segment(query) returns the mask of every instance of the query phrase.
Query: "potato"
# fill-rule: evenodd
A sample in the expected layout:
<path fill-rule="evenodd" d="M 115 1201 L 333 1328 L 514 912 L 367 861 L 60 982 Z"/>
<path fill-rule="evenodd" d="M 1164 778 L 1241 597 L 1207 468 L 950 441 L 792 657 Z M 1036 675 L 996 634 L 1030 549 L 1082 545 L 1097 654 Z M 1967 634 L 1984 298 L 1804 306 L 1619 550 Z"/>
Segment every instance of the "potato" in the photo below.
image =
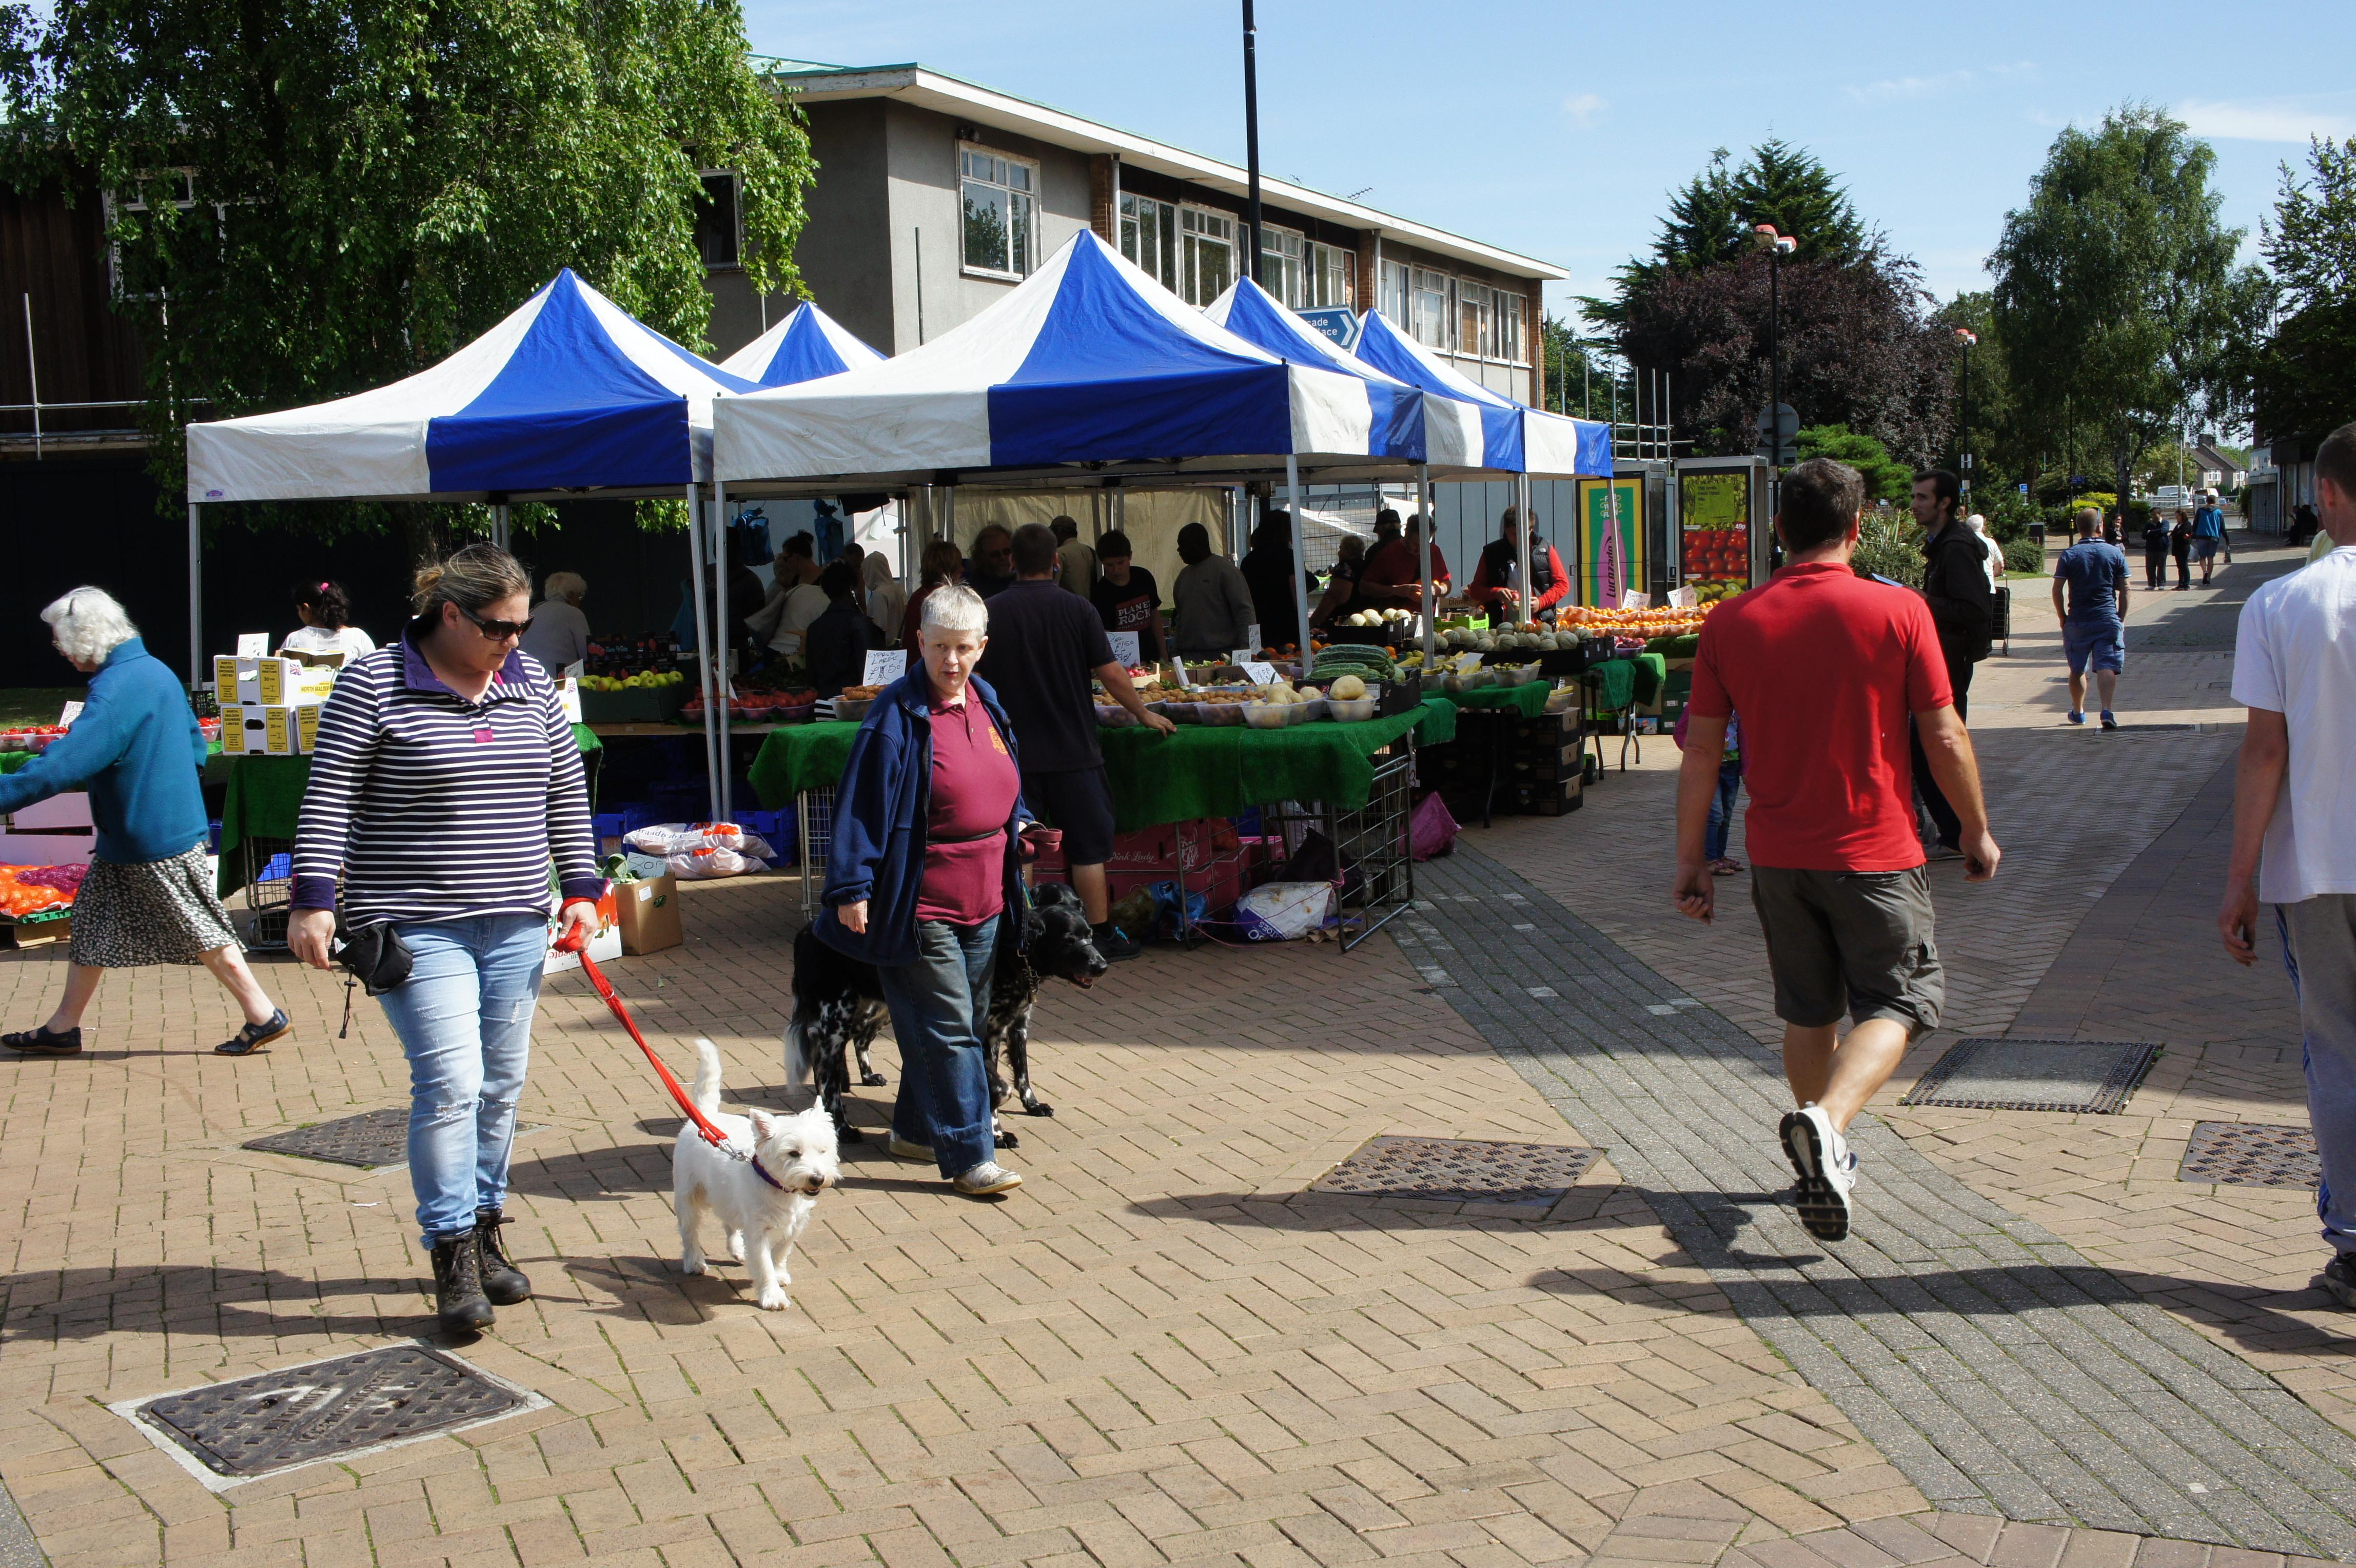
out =
<path fill-rule="evenodd" d="M 1357 675 L 1344 675 L 1333 682 L 1328 694 L 1334 699 L 1347 701 L 1361 699 L 1366 694 L 1365 682 Z"/>

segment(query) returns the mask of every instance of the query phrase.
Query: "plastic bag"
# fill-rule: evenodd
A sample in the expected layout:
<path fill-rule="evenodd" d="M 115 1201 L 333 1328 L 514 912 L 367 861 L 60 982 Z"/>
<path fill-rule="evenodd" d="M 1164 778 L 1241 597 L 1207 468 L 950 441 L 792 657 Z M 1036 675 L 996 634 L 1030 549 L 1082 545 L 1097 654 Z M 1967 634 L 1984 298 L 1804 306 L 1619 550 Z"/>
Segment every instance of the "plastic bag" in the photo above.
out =
<path fill-rule="evenodd" d="M 1459 832 L 1459 824 L 1436 789 L 1414 808 L 1409 822 L 1409 844 L 1412 860 L 1425 861 L 1451 853 Z"/>
<path fill-rule="evenodd" d="M 1154 908 L 1154 931 L 1164 940 L 1177 941 L 1183 928 L 1180 917 L 1182 889 L 1179 883 L 1173 880 L 1153 883 L 1149 889 Z M 1185 889 L 1183 893 L 1185 925 L 1200 925 L 1207 918 L 1207 904 L 1204 894 Z"/>
<path fill-rule="evenodd" d="M 666 865 L 669 875 L 684 879 L 704 879 L 728 876 L 760 868 L 762 863 L 729 848 L 709 847 L 694 849 L 669 856 Z"/>
<path fill-rule="evenodd" d="M 734 822 L 710 823 L 663 823 L 639 829 L 625 835 L 623 843 L 629 848 L 644 854 L 669 858 L 688 854 L 702 849 L 725 849 L 764 861 L 776 858 L 776 852 L 759 834 L 744 830 Z"/>
<path fill-rule="evenodd" d="M 1261 941 L 1298 940 L 1333 922 L 1334 888 L 1327 882 L 1291 883 L 1271 882 L 1248 891 L 1237 904 L 1233 917 L 1238 934 L 1248 940 Z"/>

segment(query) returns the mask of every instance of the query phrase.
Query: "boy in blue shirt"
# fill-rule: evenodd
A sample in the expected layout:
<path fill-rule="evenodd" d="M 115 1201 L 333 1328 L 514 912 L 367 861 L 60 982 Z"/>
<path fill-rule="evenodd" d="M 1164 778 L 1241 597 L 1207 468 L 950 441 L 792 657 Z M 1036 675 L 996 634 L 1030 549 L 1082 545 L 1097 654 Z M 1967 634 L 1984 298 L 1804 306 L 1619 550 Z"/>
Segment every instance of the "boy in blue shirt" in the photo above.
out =
<path fill-rule="evenodd" d="M 2207 492 L 2193 520 L 2193 554 L 2201 565 L 2201 586 L 2210 586 L 2216 555 L 2225 543 L 2225 524 L 2222 510 L 2216 505 L 2214 492 Z"/>
<path fill-rule="evenodd" d="M 2113 711 L 2117 679 L 2124 667 L 2124 621 L 2129 596 L 2127 563 L 2123 551 L 2096 538 L 2102 518 L 2093 508 L 2082 509 L 2074 518 L 2078 540 L 2055 561 L 2052 591 L 2054 611 L 2062 625 L 2070 671 L 2071 724 L 2083 725 L 2086 671 L 2092 666 L 2101 697 L 2100 726 L 2108 731 L 2118 728 Z"/>

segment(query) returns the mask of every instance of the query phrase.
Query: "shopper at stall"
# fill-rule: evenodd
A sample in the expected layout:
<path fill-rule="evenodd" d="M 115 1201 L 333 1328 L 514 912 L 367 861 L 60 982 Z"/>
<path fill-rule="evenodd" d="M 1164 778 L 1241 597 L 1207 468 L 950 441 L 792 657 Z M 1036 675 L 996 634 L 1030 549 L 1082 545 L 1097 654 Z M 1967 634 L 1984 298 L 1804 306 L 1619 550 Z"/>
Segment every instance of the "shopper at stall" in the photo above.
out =
<path fill-rule="evenodd" d="M 840 559 L 823 568 L 817 587 L 828 599 L 828 607 L 803 633 L 802 650 L 807 662 L 807 682 L 822 700 L 838 696 L 845 687 L 864 682 L 865 654 L 881 645 L 881 636 L 858 601 L 856 575 L 851 564 Z"/>
<path fill-rule="evenodd" d="M 1990 655 L 1994 628 L 1994 595 L 1985 566 L 1988 545 L 1962 522 L 1958 511 L 1961 481 L 1951 471 L 1935 470 L 1917 477 L 1912 485 L 1912 515 L 1923 532 L 1924 576 L 1922 593 L 1937 628 L 1954 706 L 1958 718 L 1968 717 L 1968 693 L 1976 665 Z M 1944 794 L 1923 750 L 1923 741 L 1918 732 L 1911 744 L 1915 780 L 1939 835 L 1933 858 L 1953 858 L 1961 855 L 1961 815 Z"/>
<path fill-rule="evenodd" d="M 1181 529 L 1176 542 L 1183 567 L 1173 581 L 1171 636 L 1180 656 L 1185 660 L 1224 659 L 1245 645 L 1254 616 L 1253 601 L 1248 585 L 1231 560 L 1213 551 L 1205 526 L 1191 522 Z"/>
<path fill-rule="evenodd" d="M 894 573 L 890 564 L 880 552 L 869 552 L 862 566 L 864 609 L 878 630 L 878 647 L 900 647 L 901 629 L 910 595 Z"/>
<path fill-rule="evenodd" d="M 986 601 L 995 597 L 1017 579 L 1012 562 L 1012 532 L 1002 524 L 992 523 L 985 526 L 975 537 L 973 558 L 964 564 L 964 582 Z"/>
<path fill-rule="evenodd" d="M 298 960 L 327 970 L 339 915 L 348 932 L 387 926 L 412 961 L 407 978 L 379 997 L 410 1063 L 409 1164 L 423 1243 L 430 1250 L 440 1322 L 446 1331 L 477 1331 L 531 1291 L 500 1242 L 509 1161 L 555 903 L 561 932 L 593 924 L 601 891 L 581 757 L 553 684 L 516 649 L 528 626 L 528 577 L 509 553 L 476 543 L 416 574 L 413 617 L 398 640 L 344 671 L 324 709 L 297 831 L 289 943 Z M 550 894 L 552 863 L 561 893 Z"/>
<path fill-rule="evenodd" d="M 2070 706 L 2068 723 L 2083 725 L 2087 671 L 2092 669 L 2099 693 L 2101 728 L 2117 729 L 2114 710 L 2116 683 L 2124 667 L 2125 640 L 2124 623 L 2129 598 L 2127 562 L 2122 551 L 2095 538 L 2099 515 L 2088 507 L 2076 513 L 2077 542 L 2062 552 L 2054 564 L 2051 594 L 2055 615 L 2062 627 L 2069 671 Z"/>
<path fill-rule="evenodd" d="M 1138 634 L 1141 661 L 1157 663 L 1168 656 L 1162 628 L 1158 586 L 1151 572 L 1133 564 L 1133 547 L 1126 532 L 1117 530 L 1106 532 L 1097 545 L 1100 573 L 1090 597 L 1106 632 L 1127 631 Z"/>
<path fill-rule="evenodd" d="M 1300 643 L 1290 514 L 1283 511 L 1268 512 L 1250 536 L 1249 548 L 1238 568 L 1250 592 L 1261 645 L 1277 649 Z"/>
<path fill-rule="evenodd" d="M 1141 945 L 1110 924 L 1107 870 L 1115 835 L 1114 801 L 1097 736 L 1098 719 L 1090 679 L 1101 682 L 1106 694 L 1142 725 L 1162 736 L 1174 731 L 1173 721 L 1148 709 L 1113 652 L 1094 608 L 1060 591 L 1054 580 L 1057 544 L 1050 529 L 1033 522 L 1015 532 L 1012 542 L 1017 582 L 991 602 L 989 647 L 977 668 L 996 693 L 1023 746 L 1022 792 L 1029 809 L 1060 832 L 1070 881 L 1094 929 L 1097 945 L 1108 960 L 1136 957 Z"/>
<path fill-rule="evenodd" d="M 543 579 L 541 601 L 532 608 L 530 629 L 519 645 L 519 651 L 538 660 L 552 676 L 561 676 L 568 667 L 586 658 L 591 639 L 589 621 L 581 607 L 586 592 L 585 579 L 572 572 L 552 572 Z"/>
<path fill-rule="evenodd" d="M 771 563 L 773 583 L 782 583 L 786 588 L 815 584 L 820 568 L 815 558 L 816 542 L 809 531 L 800 531 L 787 537 L 782 543 Z"/>
<path fill-rule="evenodd" d="M 1558 603 L 1569 591 L 1569 575 L 1555 547 L 1534 532 L 1529 544 L 1531 590 L 1526 608 L 1517 581 L 1520 557 L 1518 512 L 1508 507 L 1502 516 L 1499 537 L 1483 548 L 1465 596 L 1512 621 L 1535 618 Z"/>
<path fill-rule="evenodd" d="M 1019 835 L 1027 815 L 1020 789 L 1018 737 L 991 686 L 972 674 L 991 640 L 991 610 L 973 591 L 946 580 L 933 587 L 922 604 L 921 660 L 879 694 L 855 736 L 837 788 L 833 830 L 815 936 L 842 954 L 875 965 L 904 1062 L 889 1144 L 895 1155 L 930 1158 L 958 1192 L 978 1197 L 1007 1192 L 1023 1179 L 995 1162 L 990 1085 L 980 1034 L 989 1006 L 997 944 L 1016 940 L 1008 923 L 1023 908 Z"/>
<path fill-rule="evenodd" d="M 1370 553 L 1360 584 L 1360 593 L 1379 607 L 1396 606 L 1420 610 L 1423 565 L 1422 531 L 1426 521 L 1419 515 L 1408 521 L 1401 537 L 1378 546 Z M 1430 568 L 1435 602 L 1449 594 L 1452 578 L 1444 556 L 1435 542 L 1430 549 Z"/>
<path fill-rule="evenodd" d="M 229 1057 L 252 1055 L 289 1031 L 288 1015 L 273 1003 L 252 973 L 213 886 L 200 777 L 207 747 L 177 675 L 149 653 L 121 605 L 98 587 L 72 589 L 41 611 L 59 653 L 91 679 L 81 711 L 65 733 L 16 773 L 0 778 L 0 812 L 17 811 L 68 789 L 86 789 L 95 833 L 93 857 L 75 895 L 64 995 L 41 1026 L 0 1036 L 0 1045 L 26 1056 L 71 1056 L 81 1050 L 80 1022 L 107 970 L 201 962 L 239 1004 L 245 1026 L 215 1050 Z"/>
<path fill-rule="evenodd" d="M 1763 929 L 1788 1079 L 1798 1108 L 1783 1118 L 1780 1138 L 1800 1180 L 1795 1207 L 1812 1235 L 1836 1241 L 1848 1234 L 1858 1173 L 1844 1130 L 1898 1065 L 1910 1041 L 1937 1026 L 1944 995 L 1928 883 L 1909 799 L 1908 715 L 1923 730 L 1933 772 L 1962 817 L 1970 880 L 1993 876 L 2000 852 L 1989 833 L 1969 736 L 1952 703 L 1938 631 L 1922 596 L 1858 576 L 1849 568 L 1864 510 L 1863 478 L 1847 465 L 1814 457 L 1783 478 L 1775 526 L 1788 562 L 1768 585 L 1720 604 L 1701 632 L 1677 794 L 1675 907 L 1705 924 L 1715 913 L 1715 878 L 1705 854 L 1708 805 L 1718 790 L 1729 719 L 1740 712 L 1753 903 Z M 1854 1022 L 1846 1038 L 1836 1035 L 1844 1014 Z"/>
<path fill-rule="evenodd" d="M 349 596 L 340 584 L 324 581 L 298 585 L 294 591 L 294 602 L 302 625 L 281 643 L 281 651 L 315 656 L 341 654 L 346 664 L 375 650 L 375 642 L 363 629 L 350 624 Z"/>
<path fill-rule="evenodd" d="M 1099 570 L 1098 552 L 1077 538 L 1077 522 L 1069 516 L 1058 515 L 1049 524 L 1058 542 L 1056 581 L 1065 590 L 1087 600 L 1091 596 Z"/>
<path fill-rule="evenodd" d="M 1333 634 L 1338 640 L 1367 640 L 1370 628 L 1353 628 L 1341 624 L 1345 618 L 1368 607 L 1359 601 L 1358 586 L 1365 562 L 1365 542 L 1355 534 L 1344 534 L 1337 547 L 1337 559 L 1311 617 L 1312 631 Z"/>
<path fill-rule="evenodd" d="M 926 543 L 920 559 L 921 578 L 918 589 L 911 596 L 904 612 L 901 646 L 913 655 L 920 650 L 922 606 L 928 596 L 941 586 L 961 585 L 964 564 L 962 555 L 951 541 L 934 540 Z"/>
<path fill-rule="evenodd" d="M 1986 517 L 1974 511 L 1965 520 L 1967 525 L 1986 547 L 1988 553 L 1985 564 L 1992 590 L 2002 587 L 2007 570 L 2005 553 L 2000 542 L 1988 532 Z"/>

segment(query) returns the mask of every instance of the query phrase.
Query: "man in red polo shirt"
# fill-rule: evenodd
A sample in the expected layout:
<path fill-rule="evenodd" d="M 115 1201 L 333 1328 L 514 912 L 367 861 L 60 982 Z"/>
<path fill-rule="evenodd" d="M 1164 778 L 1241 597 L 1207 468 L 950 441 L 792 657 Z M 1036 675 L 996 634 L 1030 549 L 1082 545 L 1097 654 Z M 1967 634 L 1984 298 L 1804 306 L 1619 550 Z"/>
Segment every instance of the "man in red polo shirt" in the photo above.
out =
<path fill-rule="evenodd" d="M 1782 1119 L 1781 1140 L 1799 1178 L 1796 1208 L 1811 1235 L 1837 1241 L 1848 1232 L 1858 1162 L 1843 1137 L 1846 1127 L 1896 1068 L 1909 1041 L 1936 1026 L 1944 995 L 1926 871 L 1912 813 L 1910 714 L 1934 779 L 1958 815 L 1969 881 L 1992 877 L 2000 855 L 1988 828 L 1972 745 L 1954 705 L 1936 628 L 1922 596 L 1851 571 L 1865 488 L 1856 469 L 1821 457 L 1799 465 L 1784 478 L 1776 526 L 1788 563 L 1765 586 L 1724 602 L 1705 622 L 1697 653 L 1677 805 L 1677 867 L 1673 897 L 1680 913 L 1708 923 L 1714 910 L 1714 877 L 1703 852 L 1728 717 L 1740 713 L 1751 801 L 1745 820 L 1756 907 L 1766 939 L 1788 1080 L 1800 1107 Z M 1836 1038 L 1844 1013 L 1853 1021 L 1848 1035 Z"/>

